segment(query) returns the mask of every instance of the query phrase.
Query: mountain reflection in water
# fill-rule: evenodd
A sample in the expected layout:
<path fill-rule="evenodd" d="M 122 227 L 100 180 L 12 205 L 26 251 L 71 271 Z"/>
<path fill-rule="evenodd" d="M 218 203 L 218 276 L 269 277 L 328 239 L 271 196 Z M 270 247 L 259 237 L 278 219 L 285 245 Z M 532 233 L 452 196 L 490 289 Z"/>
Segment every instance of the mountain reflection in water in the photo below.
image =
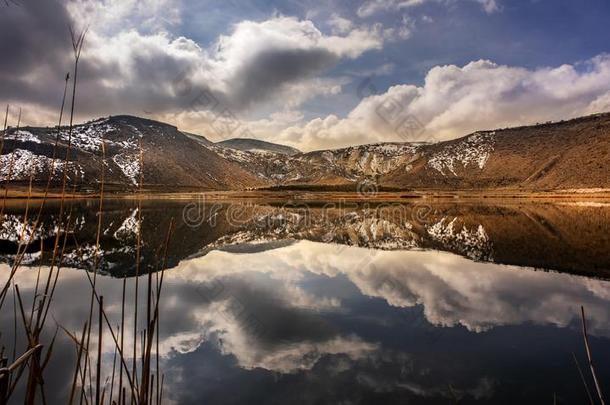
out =
<path fill-rule="evenodd" d="M 240 244 L 270 244 L 290 240 L 305 240 L 382 250 L 403 250 L 428 249 L 452 252 L 477 261 L 487 261 L 610 278 L 610 234 L 610 206 L 593 203 L 487 205 L 475 204 L 392 204 L 382 205 L 356 204 L 307 206 L 298 204 L 280 206 L 249 204 L 191 203 L 149 201 L 143 204 L 141 224 L 137 220 L 138 208 L 134 201 L 109 201 L 105 206 L 101 239 L 102 260 L 100 265 L 105 273 L 119 277 L 135 274 L 134 254 L 137 231 L 141 225 L 143 244 L 142 271 L 155 271 L 158 267 L 158 252 L 171 221 L 176 222 L 168 254 L 171 268 L 186 258 L 203 255 L 212 250 L 231 247 Z M 33 218 L 29 218 L 24 228 L 23 207 L 8 209 L 0 225 L 0 260 L 11 263 L 20 240 L 30 240 L 25 262 L 31 265 L 48 264 L 57 229 L 57 207 L 47 203 L 40 228 L 32 238 Z M 64 265 L 85 269 L 92 268 L 97 224 L 97 202 L 73 203 L 71 231 L 64 254 Z M 40 257 L 41 241 L 47 253 Z"/>
<path fill-rule="evenodd" d="M 427 403 L 542 403 L 557 395 L 558 403 L 582 403 L 587 400 L 570 352 L 584 362 L 579 323 L 580 304 L 586 307 L 593 349 L 603 382 L 610 378 L 610 297 L 608 237 L 610 207 L 590 205 L 478 205 L 448 204 L 391 206 L 384 210 L 369 206 L 303 209 L 251 204 L 211 205 L 203 207 L 200 219 L 183 215 L 194 206 L 173 202 L 149 202 L 142 206 L 143 269 L 155 271 L 159 248 L 173 216 L 176 226 L 169 249 L 171 269 L 166 272 L 161 308 L 160 349 L 168 399 L 177 403 Z M 95 203 L 73 206 L 74 229 L 67 247 L 52 311 L 57 323 L 69 330 L 79 330 L 88 314 L 89 284 L 82 270 L 91 268 L 96 226 Z M 134 245 L 138 225 L 136 206 L 129 202 L 109 202 L 103 218 L 102 247 L 104 276 L 98 279 L 100 294 L 106 298 L 108 315 L 116 324 L 120 318 L 122 276 L 134 275 Z M 36 252 L 43 245 L 52 244 L 56 227 L 51 206 L 27 259 L 27 265 L 15 276 L 23 295 L 30 301 L 36 282 L 39 263 L 45 273 L 49 258 Z M 59 339 L 46 386 L 59 387 L 51 394 L 50 403 L 65 400 L 71 383 L 74 345 L 64 337 Z M 28 227 L 23 228 L 23 211 L 11 207 L 0 229 L 1 260 L 11 263 L 21 235 L 28 235 Z M 11 310 L 0 314 L 1 330 L 14 330 Z M 114 349 L 110 341 L 104 341 L 104 351 L 110 365 Z M 0 282 L 6 278 L 8 265 L 0 265 Z M 133 293 L 133 279 L 128 279 L 128 296 Z"/>

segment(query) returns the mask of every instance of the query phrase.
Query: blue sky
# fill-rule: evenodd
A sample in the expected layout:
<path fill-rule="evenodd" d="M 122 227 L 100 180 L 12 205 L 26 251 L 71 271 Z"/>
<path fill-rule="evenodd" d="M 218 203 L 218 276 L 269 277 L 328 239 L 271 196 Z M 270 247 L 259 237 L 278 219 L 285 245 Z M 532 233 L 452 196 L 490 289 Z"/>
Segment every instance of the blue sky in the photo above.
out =
<path fill-rule="evenodd" d="M 191 1 L 181 24 L 175 29 L 175 33 L 189 37 L 204 45 L 213 43 L 219 35 L 229 33 L 232 25 L 244 20 L 263 21 L 276 13 L 311 20 L 323 31 L 330 28 L 326 25 L 329 15 L 336 14 L 356 22 L 378 22 L 388 25 L 399 25 L 404 14 L 416 18 L 416 27 L 410 39 L 392 44 L 369 58 L 364 64 L 374 66 L 379 60 L 387 60 L 399 64 L 404 75 L 396 76 L 396 80 L 421 80 L 428 69 L 438 64 L 464 64 L 474 59 L 492 59 L 500 63 L 531 67 L 543 65 L 553 66 L 589 58 L 608 50 L 610 2 L 602 0 L 497 0 L 501 10 L 487 14 L 478 2 L 462 0 L 449 2 L 433 1 L 397 12 L 393 10 L 381 11 L 369 17 L 361 18 L 357 15 L 358 6 L 367 2 L 359 1 L 332 1 L 324 2 L 302 1 L 246 1 Z M 429 23 L 422 21 L 425 15 L 434 20 Z M 361 60 L 355 65 L 364 67 Z"/>
<path fill-rule="evenodd" d="M 451 139 L 477 130 L 554 120 L 610 110 L 609 2 L 602 0 L 385 0 L 280 1 L 108 0 L 50 0 L 41 8 L 37 1 L 11 6 L 0 17 L 0 24 L 6 32 L 1 50 L 16 55 L 0 63 L 0 78 L 7 84 L 0 92 L 0 101 L 25 106 L 25 119 L 36 124 L 53 122 L 63 70 L 69 69 L 69 49 L 64 42 L 66 25 L 90 26 L 84 56 L 79 117 L 83 120 L 103 115 L 128 113 L 159 119 L 216 140 L 237 136 L 248 136 L 290 144 L 305 150 L 371 142 Z M 399 106 L 398 119 L 413 118 L 424 128 L 407 136 L 396 129 L 401 123 L 378 112 L 385 103 Z M 193 102 L 202 93 L 214 103 Z"/>
<path fill-rule="evenodd" d="M 532 68 L 576 63 L 608 51 L 610 2 L 602 0 L 587 0 L 582 2 L 571 0 L 498 0 L 499 11 L 487 13 L 478 2 L 460 0 L 452 2 L 435 1 L 401 10 L 382 10 L 373 15 L 362 18 L 357 15 L 358 7 L 367 2 L 359 1 L 214 1 L 194 2 L 175 33 L 192 38 L 203 44 L 212 44 L 219 35 L 229 33 L 232 25 L 244 20 L 264 20 L 275 14 L 292 16 L 313 21 L 322 31 L 331 32 L 327 22 L 329 16 L 335 14 L 355 22 L 370 23 L 381 23 L 387 26 L 399 26 L 405 14 L 416 21 L 409 39 L 389 43 L 381 50 L 370 52 L 355 60 L 343 61 L 325 74 L 331 76 L 350 75 L 360 72 L 366 75 L 386 64 L 394 65 L 392 71 L 385 75 L 376 74 L 374 84 L 383 92 L 390 86 L 400 83 L 422 84 L 427 73 L 434 66 L 447 64 L 464 65 L 473 60 L 488 59 L 500 64 Z M 358 79 L 346 86 L 347 93 L 308 103 L 307 108 L 314 114 L 333 112 L 346 115 L 359 100 L 355 94 L 359 83 Z"/>

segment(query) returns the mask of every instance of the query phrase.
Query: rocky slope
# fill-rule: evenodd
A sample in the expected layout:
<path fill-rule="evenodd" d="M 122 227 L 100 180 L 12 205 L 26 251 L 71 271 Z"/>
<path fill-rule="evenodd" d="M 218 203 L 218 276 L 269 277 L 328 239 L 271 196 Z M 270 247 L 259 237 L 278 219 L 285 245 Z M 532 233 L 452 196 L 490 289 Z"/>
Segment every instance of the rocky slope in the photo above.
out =
<path fill-rule="evenodd" d="M 435 144 L 425 148 L 420 158 L 412 162 L 411 166 L 402 167 L 380 178 L 380 183 L 405 188 L 514 188 L 530 190 L 596 188 L 610 188 L 610 114 L 598 114 L 563 122 L 475 133 L 459 139 Z"/>
<path fill-rule="evenodd" d="M 243 151 L 225 147 L 218 144 L 212 145 L 212 149 L 225 158 L 239 165 L 274 185 L 339 185 L 356 183 L 363 180 L 371 180 L 388 173 L 400 167 L 408 165 L 419 157 L 419 152 L 423 145 L 415 144 L 386 143 L 382 144 L 363 145 L 334 150 L 328 150 L 300 153 L 290 156 L 283 154 L 260 150 L 252 151 Z"/>

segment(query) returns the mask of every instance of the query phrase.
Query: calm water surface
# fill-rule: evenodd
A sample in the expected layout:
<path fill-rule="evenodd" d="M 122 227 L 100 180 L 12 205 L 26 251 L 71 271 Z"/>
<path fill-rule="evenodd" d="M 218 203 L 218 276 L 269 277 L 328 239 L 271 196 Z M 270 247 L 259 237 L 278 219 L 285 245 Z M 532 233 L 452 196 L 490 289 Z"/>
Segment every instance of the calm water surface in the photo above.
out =
<path fill-rule="evenodd" d="M 580 305 L 586 308 L 592 348 L 604 389 L 610 394 L 610 245 L 610 207 L 599 203 L 535 204 L 481 204 L 325 205 L 220 204 L 197 202 L 145 202 L 139 212 L 136 202 L 107 201 L 102 219 L 100 292 L 113 323 L 119 323 L 123 278 L 127 280 L 128 307 L 132 307 L 136 272 L 156 272 L 160 266 L 165 236 L 172 221 L 174 226 L 168 253 L 160 315 L 161 323 L 159 343 L 166 401 L 187 404 L 331 404 L 444 404 L 553 403 L 588 403 L 572 354 L 585 369 L 585 358 L 580 327 Z M 93 269 L 98 202 L 74 202 L 70 208 L 71 224 L 48 331 L 49 338 L 58 324 L 70 331 L 80 330 L 88 315 L 90 289 L 85 272 Z M 37 234 L 15 279 L 27 302 L 31 302 L 39 270 L 47 274 L 50 255 L 39 253 L 41 246 L 52 247 L 58 226 L 57 205 L 45 207 L 42 228 Z M 64 403 L 73 377 L 75 346 L 61 331 L 45 381 L 49 403 Z M 0 226 L 0 282 L 5 280 L 20 238 L 29 237 L 30 227 L 23 227 L 25 207 L 10 205 Z M 25 345 L 20 327 L 15 330 L 11 303 L 0 312 L 1 342 L 12 350 L 13 335 L 17 337 L 18 351 Z M 111 376 L 114 348 L 110 339 L 104 339 L 105 376 Z M 143 240 L 141 267 L 135 265 L 138 228 Z"/>

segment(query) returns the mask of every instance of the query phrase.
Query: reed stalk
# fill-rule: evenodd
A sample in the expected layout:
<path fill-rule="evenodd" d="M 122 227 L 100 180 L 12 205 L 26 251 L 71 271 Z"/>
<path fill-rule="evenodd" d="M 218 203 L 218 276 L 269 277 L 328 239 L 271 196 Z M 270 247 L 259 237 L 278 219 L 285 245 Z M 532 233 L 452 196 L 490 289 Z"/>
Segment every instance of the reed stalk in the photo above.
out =
<path fill-rule="evenodd" d="M 133 353 L 130 371 L 125 345 L 126 319 L 126 277 L 123 278 L 120 326 L 113 327 L 104 307 L 104 297 L 97 291 L 101 257 L 101 234 L 103 226 L 106 146 L 103 141 L 97 231 L 95 239 L 95 257 L 93 268 L 84 272 L 91 288 L 89 317 L 83 324 L 79 338 L 64 329 L 74 342 L 76 358 L 68 404 L 74 405 L 80 384 L 80 402 L 90 404 L 115 403 L 115 383 L 118 376 L 117 400 L 119 404 L 126 404 L 127 395 L 131 396 L 132 403 L 141 404 L 163 403 L 164 375 L 160 372 L 159 345 L 160 320 L 159 309 L 168 253 L 174 222 L 172 217 L 165 241 L 164 256 L 160 272 L 158 263 L 153 282 L 153 269 L 147 269 L 146 291 L 145 327 L 138 331 L 139 308 L 140 292 L 139 280 L 142 270 L 141 266 L 143 241 L 142 228 L 142 198 L 144 174 L 144 152 L 140 138 L 139 147 L 140 175 L 137 192 L 136 270 L 133 315 Z M 63 118 L 71 75 L 66 76 L 53 153 L 42 200 L 37 213 L 29 210 L 32 197 L 34 173 L 30 171 L 26 206 L 16 255 L 7 282 L 0 292 L 0 309 L 10 288 L 14 285 L 13 302 L 16 334 L 20 318 L 27 340 L 26 352 L 17 358 L 17 343 L 15 334 L 13 348 L 13 364 L 7 368 L 8 360 L 4 356 L 4 347 L 0 348 L 0 405 L 9 398 L 23 373 L 27 372 L 25 404 L 34 404 L 39 400 L 46 404 L 43 373 L 50 361 L 59 325 L 46 349 L 41 340 L 56 289 L 69 237 L 73 238 L 82 259 L 82 250 L 74 234 L 73 199 L 66 203 L 71 184 L 75 195 L 77 179 L 69 181 L 77 92 L 79 62 L 87 28 L 77 36 L 70 27 L 74 57 L 73 74 L 66 147 L 61 176 L 61 194 L 57 230 L 52 250 L 48 274 L 41 277 L 42 262 L 38 268 L 32 301 L 27 312 L 19 287 L 14 281 L 14 277 L 38 231 L 42 226 L 42 215 L 55 175 L 55 163 L 58 158 Z M 110 337 L 114 345 L 112 375 L 103 379 L 103 364 L 102 347 L 106 337 Z M 2 222 L 14 167 L 15 153 L 13 148 L 0 217 Z M 9 111 L 7 105 L 0 147 L 0 156 L 4 150 Z M 97 353 L 90 350 L 92 334 L 97 334 Z M 94 330 L 93 307 L 97 303 L 97 330 Z M 43 257 L 45 250 L 42 238 L 39 254 Z M 18 132 L 21 122 L 21 109 L 17 125 Z M 160 246 L 156 256 L 159 260 Z"/>
<path fill-rule="evenodd" d="M 97 353 L 96 376 L 96 397 L 95 404 L 100 404 L 104 401 L 100 401 L 100 387 L 101 375 L 102 353 L 103 329 L 102 315 L 103 313 L 104 301 L 104 297 L 100 295 L 99 305 L 98 328 L 98 346 Z"/>
<path fill-rule="evenodd" d="M 64 163 L 59 221 L 59 225 L 55 240 L 49 273 L 44 286 L 44 291 L 36 308 L 40 279 L 38 273 L 29 321 L 23 309 L 23 304 L 17 285 L 16 291 L 20 306 L 24 326 L 28 340 L 28 347 L 34 347 L 39 342 L 41 333 L 44 327 L 57 282 L 60 268 L 65 248 L 72 215 L 72 204 L 70 204 L 70 213 L 64 226 L 64 216 L 67 181 L 67 174 L 69 167 L 69 161 L 76 95 L 76 80 L 78 69 L 78 61 L 86 31 L 81 34 L 76 42 L 71 30 L 75 55 L 75 79 L 73 84 L 68 146 Z M 43 199 L 32 231 L 27 242 L 22 232 L 17 252 L 16 259 L 12 267 L 6 284 L 0 294 L 0 307 L 2 306 L 8 288 L 32 239 L 36 234 L 40 223 L 43 207 L 48 195 L 51 181 L 55 171 L 54 167 L 58 144 L 61 132 L 61 125 L 67 90 L 69 75 L 67 75 L 62 102 L 57 135 L 53 154 L 52 165 L 50 169 Z M 45 360 L 41 363 L 41 352 L 36 353 L 30 362 L 28 378 L 25 395 L 25 403 L 34 403 L 38 387 L 44 404 L 45 401 L 42 372 L 44 368 L 49 362 L 55 340 L 55 335 L 47 352 Z M 24 220 L 27 224 L 32 182 L 32 173 L 30 173 L 30 182 L 28 194 L 28 203 Z M 62 232 L 64 241 L 59 258 L 59 262 L 56 270 L 54 270 L 57 260 Z M 3 215 L 8 194 L 8 183 L 5 189 L 2 210 Z M 14 149 L 7 181 L 11 179 L 14 162 Z M 19 128 L 21 119 L 21 111 L 20 111 L 17 128 Z M 4 142 L 3 135 L 2 148 Z"/>
<path fill-rule="evenodd" d="M 9 164 L 9 170 L 7 176 L 4 180 L 4 197 L 2 207 L 0 211 L 0 218 L 3 218 L 4 212 L 6 207 L 6 203 L 8 196 L 10 182 L 12 178 L 13 168 L 14 170 L 15 150 L 15 145 L 17 141 L 15 135 L 15 139 L 13 141 L 13 149 L 11 153 L 11 158 Z M 19 110 L 18 120 L 16 130 L 18 132 L 20 128 L 21 118 L 21 107 Z"/>
<path fill-rule="evenodd" d="M 51 182 L 54 175 L 57 149 L 61 131 L 61 126 L 67 91 L 67 87 L 69 79 L 69 73 L 66 76 L 58 124 L 57 133 L 53 150 L 53 156 L 50 170 L 48 175 L 47 182 L 43 196 L 33 228 L 30 236 L 30 240 L 24 245 L 27 247 L 35 236 L 40 225 L 43 209 L 47 200 Z M 24 252 L 20 255 L 18 254 L 15 261 L 10 275 L 6 285 L 8 285 L 16 270 L 20 265 L 22 261 Z M 4 293 L 5 289 L 0 295 L 0 310 L 3 302 Z M 6 121 L 8 117 L 8 105 L 5 120 L 5 133 L 6 131 Z M 0 215 L 0 224 L 3 219 Z"/>
<path fill-rule="evenodd" d="M 577 359 L 574 353 L 575 352 L 572 352 L 572 356 L 574 361 L 580 377 L 585 389 L 586 394 L 590 405 L 594 405 L 594 402 L 587 383 L 583 372 Z"/>
<path fill-rule="evenodd" d="M 2 136 L 0 139 L 0 155 L 2 155 L 4 149 L 4 143 L 7 131 L 8 116 L 9 110 L 9 106 L 7 103 L 5 114 L 3 129 Z"/>
<path fill-rule="evenodd" d="M 136 363 L 137 355 L 138 308 L 139 294 L 139 280 L 141 261 L 141 245 L 142 241 L 141 239 L 142 217 L 142 206 L 141 202 L 143 179 L 143 152 L 140 138 L 139 144 L 140 156 L 139 155 L 140 167 L 137 206 L 137 220 L 138 224 L 137 228 L 136 245 L 136 272 L 135 276 L 134 311 L 133 345 L 132 373 L 135 377 L 135 384 L 138 388 L 137 371 L 137 367 Z"/>
<path fill-rule="evenodd" d="M 584 308 L 582 305 L 581 308 L 582 331 L 584 343 L 586 351 L 589 366 L 596 390 L 597 395 L 601 405 L 604 405 L 605 403 L 602 391 L 599 382 L 594 364 L 589 342 Z"/>
<path fill-rule="evenodd" d="M 77 351 L 77 357 L 74 374 L 69 397 L 68 405 L 72 405 L 73 403 L 76 390 L 76 384 L 79 374 L 81 370 L 80 365 L 82 356 L 84 349 L 84 341 L 86 334 L 87 327 L 87 323 L 85 322 L 82 333 L 81 338 L 77 343 L 78 348 Z"/>

